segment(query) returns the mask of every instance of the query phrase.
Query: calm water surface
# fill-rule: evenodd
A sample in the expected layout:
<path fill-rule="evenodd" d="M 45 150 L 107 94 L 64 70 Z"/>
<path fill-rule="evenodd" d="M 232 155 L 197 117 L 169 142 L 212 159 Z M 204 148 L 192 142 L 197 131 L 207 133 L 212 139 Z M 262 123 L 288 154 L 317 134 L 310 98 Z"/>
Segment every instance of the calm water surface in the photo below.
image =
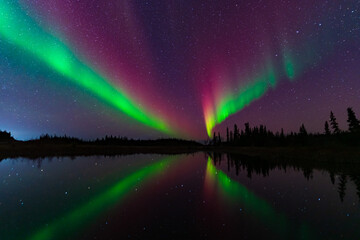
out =
<path fill-rule="evenodd" d="M 360 178 L 357 173 L 299 167 L 271 164 L 249 160 L 241 156 L 217 155 L 208 155 L 204 153 L 198 153 L 194 155 L 165 156 L 153 155 L 139 155 L 112 157 L 96 157 L 58 158 L 38 160 L 20 159 L 7 159 L 0 162 L 0 239 L 27 239 L 31 240 L 60 239 L 187 239 L 194 238 L 211 239 L 360 239 L 360 210 L 359 206 Z"/>

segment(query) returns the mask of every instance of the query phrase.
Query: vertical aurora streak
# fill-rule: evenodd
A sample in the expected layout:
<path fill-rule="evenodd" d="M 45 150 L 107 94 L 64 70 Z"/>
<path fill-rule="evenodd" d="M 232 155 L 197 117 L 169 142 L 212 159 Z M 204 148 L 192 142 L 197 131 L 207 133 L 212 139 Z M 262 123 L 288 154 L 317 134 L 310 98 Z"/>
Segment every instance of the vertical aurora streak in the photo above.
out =
<path fill-rule="evenodd" d="M 231 115 L 236 114 L 252 103 L 265 95 L 268 91 L 277 87 L 280 82 L 285 80 L 293 82 L 310 68 L 312 68 L 321 61 L 322 57 L 318 57 L 324 54 L 319 46 L 317 50 L 311 41 L 300 48 L 291 51 L 287 48 L 284 48 L 281 62 L 276 62 L 273 60 L 267 62 L 264 67 L 256 70 L 257 74 L 246 81 L 246 83 L 238 87 L 239 91 L 231 91 L 220 94 L 216 99 L 215 104 L 204 100 L 204 112 L 206 128 L 208 137 L 211 137 L 213 128 L 217 125 L 220 124 Z M 244 82 L 243 78 L 239 77 L 238 82 Z M 295 58 L 293 51 L 297 53 Z"/>
<path fill-rule="evenodd" d="M 231 115 L 236 113 L 240 111 L 244 108 L 249 105 L 254 101 L 262 97 L 269 89 L 273 89 L 277 86 L 279 79 L 284 78 L 281 76 L 286 75 L 288 79 L 293 79 L 295 74 L 294 69 L 294 62 L 289 58 L 284 59 L 284 63 L 285 73 L 277 72 L 274 66 L 269 62 L 259 76 L 255 77 L 248 81 L 248 83 L 243 86 L 239 87 L 239 91 L 232 93 L 233 92 L 228 93 L 224 96 L 219 98 L 220 99 L 215 106 L 208 101 L 204 106 L 204 111 L 207 134 L 211 138 L 212 131 L 215 126 L 223 122 L 227 118 Z"/>
<path fill-rule="evenodd" d="M 88 66 L 82 62 L 73 54 L 69 48 L 58 39 L 41 29 L 32 19 L 27 16 L 17 7 L 5 1 L 0 1 L 0 34 L 1 38 L 5 39 L 11 44 L 26 51 L 30 55 L 43 63 L 48 67 L 83 89 L 100 100 L 120 111 L 132 118 L 145 125 L 170 135 L 175 134 L 174 130 L 162 119 L 144 110 L 132 99 L 123 92 L 117 87 L 112 85 L 109 80 L 105 79 L 94 71 Z"/>
<path fill-rule="evenodd" d="M 347 11 L 342 11 L 344 3 L 320 3 L 328 6 L 325 12 L 319 11 L 319 6 L 310 7 L 305 4 L 307 10 L 320 12 L 311 22 L 308 14 L 301 5 L 291 4 L 294 8 L 288 9 L 288 3 L 271 4 L 274 11 L 269 14 L 277 13 L 273 16 L 268 16 L 270 4 L 262 4 L 263 12 L 258 9 L 251 14 L 259 14 L 260 21 L 249 15 L 248 26 L 242 28 L 245 32 L 228 33 L 234 28 L 224 30 L 216 25 L 211 29 L 227 36 L 224 40 L 216 36 L 213 40 L 214 47 L 213 52 L 206 54 L 207 59 L 215 59 L 213 65 L 216 72 L 202 78 L 203 95 L 202 100 L 203 113 L 208 137 L 212 136 L 212 130 L 230 116 L 240 112 L 257 100 L 261 99 L 271 90 L 278 92 L 279 85 L 283 82 L 307 81 L 307 91 L 311 91 L 310 85 L 318 88 L 320 98 L 327 92 L 322 90 L 327 86 L 316 86 L 318 80 L 317 76 L 324 72 L 333 71 L 344 61 L 333 64 L 339 59 L 334 60 L 338 54 L 345 56 L 356 49 L 356 41 L 359 22 L 354 21 L 356 11 L 351 4 L 347 4 Z M 236 46 L 237 38 L 241 38 L 244 34 L 248 37 L 252 38 L 252 42 L 247 40 L 240 41 L 245 46 Z M 284 16 L 290 13 L 295 16 L 285 20 L 278 16 L 278 11 L 284 11 Z M 224 21 L 232 22 L 234 15 L 230 9 Z M 341 47 L 345 42 L 349 43 L 347 53 L 343 55 Z M 284 93 L 280 91 L 277 98 L 281 99 Z M 255 120 L 244 115 L 245 121 Z M 299 84 L 293 84 L 295 88 L 304 88 Z M 265 27 L 261 24 L 270 24 L 271 27 Z M 259 23 L 252 26 L 252 21 Z M 335 78 L 330 73 L 329 78 Z M 247 18 L 240 18 L 246 22 Z M 295 103 L 299 99 L 295 96 Z M 304 100 L 313 100 L 309 97 Z M 284 84 L 290 89 L 289 84 Z M 307 106 L 305 101 L 302 106 Z M 273 18 L 274 22 L 268 21 Z M 266 15 L 264 20 L 262 15 Z"/>

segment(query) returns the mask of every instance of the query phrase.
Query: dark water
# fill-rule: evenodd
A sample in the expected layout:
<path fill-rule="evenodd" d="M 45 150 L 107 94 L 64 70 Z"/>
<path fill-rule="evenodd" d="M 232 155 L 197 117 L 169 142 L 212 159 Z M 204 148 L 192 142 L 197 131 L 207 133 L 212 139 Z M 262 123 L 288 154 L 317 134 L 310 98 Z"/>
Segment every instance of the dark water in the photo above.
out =
<path fill-rule="evenodd" d="M 138 155 L 114 157 L 97 157 L 59 158 L 38 160 L 18 159 L 9 159 L 0 161 L 0 239 L 27 239 L 31 240 L 58 239 L 186 239 L 193 238 L 206 239 L 360 239 L 360 213 L 359 202 L 360 178 L 354 166 L 344 170 L 338 167 L 321 168 L 313 166 L 296 166 L 283 163 L 270 163 L 238 156 L 199 153 L 194 155 L 169 156 L 147 155 Z"/>

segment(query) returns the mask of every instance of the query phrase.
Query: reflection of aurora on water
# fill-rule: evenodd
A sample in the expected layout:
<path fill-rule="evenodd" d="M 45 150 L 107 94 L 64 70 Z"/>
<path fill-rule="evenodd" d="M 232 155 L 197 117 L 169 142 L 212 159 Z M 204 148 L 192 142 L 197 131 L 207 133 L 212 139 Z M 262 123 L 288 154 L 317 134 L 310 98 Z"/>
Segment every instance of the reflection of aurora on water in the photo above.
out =
<path fill-rule="evenodd" d="M 295 226 L 291 226 L 284 215 L 279 213 L 266 201 L 257 196 L 243 185 L 233 180 L 222 171 L 216 168 L 213 163 L 210 156 L 208 158 L 206 171 L 205 182 L 206 188 L 216 191 L 229 202 L 233 204 L 236 202 L 243 204 L 247 211 L 268 226 L 282 237 L 293 235 L 293 232 L 297 232 L 298 239 L 313 239 L 313 238 L 308 225 L 304 223 L 299 227 Z"/>
<path fill-rule="evenodd" d="M 60 216 L 56 221 L 41 229 L 29 238 L 29 240 L 36 240 L 63 239 L 78 231 L 80 227 L 84 227 L 97 217 L 100 214 L 108 210 L 131 193 L 134 188 L 160 173 L 172 162 L 169 157 L 155 163 L 140 169 L 115 183 L 111 187 L 89 201 L 63 216 Z M 172 156 L 171 159 L 175 159 Z"/>

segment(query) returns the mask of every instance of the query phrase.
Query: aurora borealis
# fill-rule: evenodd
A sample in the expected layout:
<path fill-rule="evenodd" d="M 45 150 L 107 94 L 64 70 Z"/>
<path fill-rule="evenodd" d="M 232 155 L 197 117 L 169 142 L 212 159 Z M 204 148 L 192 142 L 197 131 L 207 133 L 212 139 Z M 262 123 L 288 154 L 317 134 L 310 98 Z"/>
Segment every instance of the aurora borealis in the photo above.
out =
<path fill-rule="evenodd" d="M 265 124 L 273 130 L 297 131 L 302 122 L 311 132 L 321 132 L 331 109 L 336 115 L 342 128 L 346 123 L 346 106 L 360 113 L 360 5 L 358 1 L 310 1 L 292 2 L 280 0 L 246 1 L 220 1 L 216 2 L 200 1 L 99 1 L 25 0 L 14 1 L 4 0 L 0 5 L 0 129 L 11 131 L 16 138 L 23 139 L 33 138 L 43 133 L 72 135 L 86 138 L 101 137 L 107 134 L 127 136 L 137 138 L 151 138 L 167 136 L 204 139 L 214 131 L 221 131 L 235 123 Z"/>

